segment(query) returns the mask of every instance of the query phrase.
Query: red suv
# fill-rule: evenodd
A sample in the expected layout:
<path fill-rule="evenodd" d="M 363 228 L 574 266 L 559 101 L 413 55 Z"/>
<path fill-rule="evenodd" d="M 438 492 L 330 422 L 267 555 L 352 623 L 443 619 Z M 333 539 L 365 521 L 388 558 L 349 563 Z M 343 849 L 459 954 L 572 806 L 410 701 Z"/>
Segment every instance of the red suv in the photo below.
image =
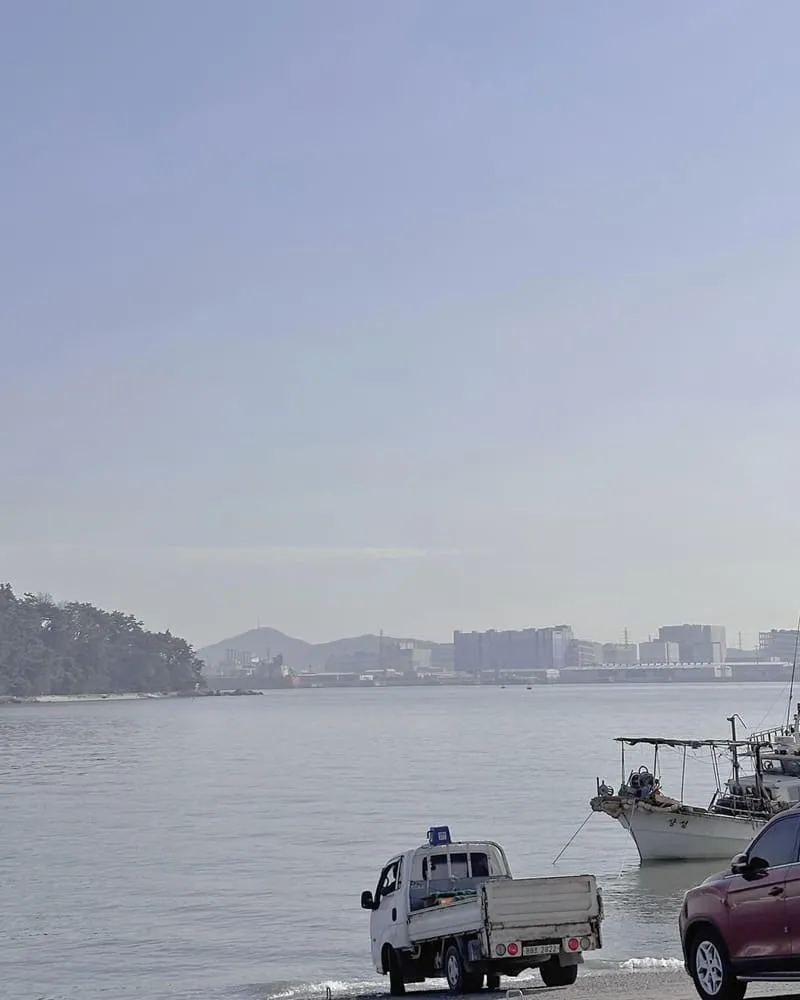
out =
<path fill-rule="evenodd" d="M 734 857 L 729 870 L 712 876 L 685 894 L 679 922 L 685 966 L 702 1000 L 743 1000 L 748 981 L 779 982 L 800 981 L 800 808 L 795 807 L 774 817 L 756 835 L 745 852 Z"/>

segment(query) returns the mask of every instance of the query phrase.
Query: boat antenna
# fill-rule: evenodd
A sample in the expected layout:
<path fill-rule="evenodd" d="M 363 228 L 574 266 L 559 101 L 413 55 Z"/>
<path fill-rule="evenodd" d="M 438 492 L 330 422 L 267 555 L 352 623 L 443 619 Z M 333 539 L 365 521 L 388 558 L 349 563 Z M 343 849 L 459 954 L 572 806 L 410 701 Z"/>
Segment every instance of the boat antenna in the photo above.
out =
<path fill-rule="evenodd" d="M 800 648 L 800 616 L 799 614 L 797 625 L 795 632 L 795 644 L 793 661 L 790 684 L 786 718 L 786 727 L 788 731 L 790 720 L 794 686 L 798 659 L 798 652 Z"/>

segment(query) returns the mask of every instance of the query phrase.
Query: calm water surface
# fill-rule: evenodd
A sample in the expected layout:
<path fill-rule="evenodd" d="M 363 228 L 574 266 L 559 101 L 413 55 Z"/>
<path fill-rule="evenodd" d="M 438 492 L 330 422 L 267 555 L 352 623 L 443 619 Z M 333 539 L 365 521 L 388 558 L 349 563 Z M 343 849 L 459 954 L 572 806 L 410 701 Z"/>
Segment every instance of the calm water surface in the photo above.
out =
<path fill-rule="evenodd" d="M 0 883 L 0 962 L 4 1000 L 129 1000 L 261 1000 L 342 989 L 372 989 L 367 915 L 359 907 L 360 890 L 374 887 L 379 867 L 391 854 L 422 841 L 430 824 L 450 823 L 455 837 L 488 837 L 503 842 L 516 875 L 596 872 L 606 897 L 605 949 L 585 970 L 674 964 L 679 954 L 675 920 L 683 890 L 721 865 L 670 865 L 641 869 L 624 831 L 604 816 L 593 816 L 554 870 L 552 860 L 586 817 L 597 774 L 616 784 L 620 774 L 616 735 L 726 736 L 725 716 L 738 711 L 751 728 L 780 723 L 788 694 L 783 686 L 717 684 L 619 687 L 434 689 L 272 692 L 256 698 L 85 703 L 0 708 Z M 688 763 L 686 798 L 705 805 L 714 785 L 709 759 L 695 753 Z M 680 788 L 681 759 L 673 752 L 663 761 L 664 791 Z"/>

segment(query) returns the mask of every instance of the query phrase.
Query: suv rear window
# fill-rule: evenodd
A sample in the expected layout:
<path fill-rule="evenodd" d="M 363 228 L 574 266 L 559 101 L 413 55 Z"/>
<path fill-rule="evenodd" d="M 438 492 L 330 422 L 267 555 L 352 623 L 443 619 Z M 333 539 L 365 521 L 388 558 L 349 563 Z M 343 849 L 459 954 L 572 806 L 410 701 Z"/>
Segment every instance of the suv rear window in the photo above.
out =
<path fill-rule="evenodd" d="M 748 853 L 752 857 L 764 858 L 770 868 L 794 863 L 798 861 L 797 840 L 799 816 L 788 816 L 774 823 L 756 840 Z"/>

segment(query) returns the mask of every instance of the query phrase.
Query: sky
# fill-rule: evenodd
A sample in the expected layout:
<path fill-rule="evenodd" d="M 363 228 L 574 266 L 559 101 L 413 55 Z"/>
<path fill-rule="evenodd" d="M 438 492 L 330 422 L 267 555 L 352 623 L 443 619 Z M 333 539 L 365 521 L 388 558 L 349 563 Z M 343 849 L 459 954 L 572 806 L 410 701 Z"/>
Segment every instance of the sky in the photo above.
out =
<path fill-rule="evenodd" d="M 97 0 L 7 0 L 0 46 L 0 577 L 15 587 L 134 612 L 151 628 L 170 628 L 200 646 L 264 624 L 316 642 L 376 630 L 447 641 L 455 630 L 571 624 L 585 638 L 636 640 L 671 622 L 719 622 L 752 646 L 760 629 L 794 626 L 800 604 L 800 366 L 800 62 L 800 6 L 793 0 L 644 4 L 630 0 L 427 0 L 173 0 L 168 4 Z"/>

